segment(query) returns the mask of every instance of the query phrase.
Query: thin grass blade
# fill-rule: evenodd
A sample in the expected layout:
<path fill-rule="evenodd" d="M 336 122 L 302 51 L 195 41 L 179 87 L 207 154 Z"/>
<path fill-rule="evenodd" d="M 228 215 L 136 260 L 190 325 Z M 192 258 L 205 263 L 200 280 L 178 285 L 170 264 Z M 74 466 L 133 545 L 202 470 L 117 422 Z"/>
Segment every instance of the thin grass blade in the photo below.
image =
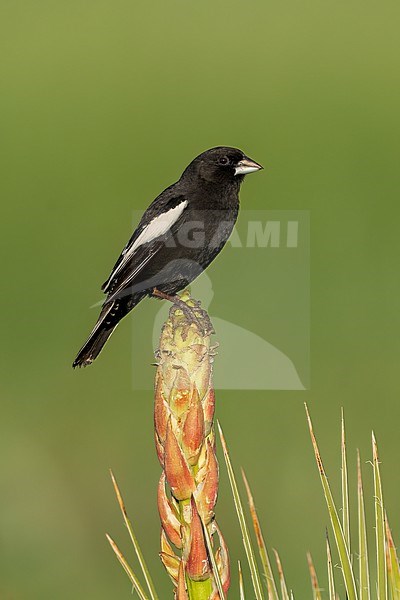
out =
<path fill-rule="evenodd" d="M 328 532 L 326 532 L 326 542 L 327 558 L 328 580 L 329 600 L 335 600 L 335 585 L 333 569 L 331 550 L 329 541 Z"/>
<path fill-rule="evenodd" d="M 242 572 L 241 565 L 240 561 L 238 561 L 238 566 L 239 582 L 240 600 L 245 600 L 244 585 Z"/>
<path fill-rule="evenodd" d="M 354 573 L 352 567 L 348 550 L 340 520 L 338 514 L 326 474 L 313 430 L 312 424 L 306 403 L 305 405 L 307 419 L 311 438 L 315 456 L 326 501 L 331 522 L 341 564 L 344 581 L 348 597 L 348 600 L 357 600 L 357 594 Z"/>
<path fill-rule="evenodd" d="M 276 560 L 279 577 L 280 583 L 281 588 L 282 600 L 289 600 L 289 596 L 287 588 L 283 570 L 282 566 L 278 552 L 274 549 L 275 558 Z"/>
<path fill-rule="evenodd" d="M 116 544 L 110 536 L 106 533 L 106 537 L 117 558 L 128 576 L 132 584 L 140 599 L 141 600 L 149 600 L 145 593 L 137 577 L 129 565 L 121 552 Z"/>
<path fill-rule="evenodd" d="M 110 473 L 115 492 L 125 524 L 127 528 L 142 572 L 148 588 L 151 600 L 159 600 L 151 577 L 135 534 L 131 523 L 128 517 L 123 499 L 119 487 L 112 471 L 110 469 Z"/>
<path fill-rule="evenodd" d="M 377 575 L 377 591 L 379 600 L 387 600 L 387 568 L 386 559 L 385 536 L 385 519 L 381 481 L 377 445 L 374 433 L 372 433 L 373 466 L 374 480 L 375 511 L 376 545 Z"/>
<path fill-rule="evenodd" d="M 316 572 L 312 559 L 310 552 L 307 552 L 307 558 L 308 566 L 310 574 L 312 588 L 313 594 L 313 600 L 322 600 L 321 595 L 321 593 L 317 577 Z"/>
<path fill-rule="evenodd" d="M 243 506 L 240 497 L 234 473 L 229 454 L 225 439 L 219 422 L 217 422 L 225 461 L 236 510 L 240 526 L 247 559 L 248 561 L 254 590 L 257 600 L 264 600 L 259 572 L 256 560 L 244 514 Z"/>
<path fill-rule="evenodd" d="M 341 418 L 341 464 L 342 486 L 342 513 L 343 531 L 349 554 L 351 557 L 350 536 L 350 529 L 349 506 L 348 481 L 347 461 L 346 450 L 345 425 L 344 418 L 344 412 L 342 407 Z"/>
<path fill-rule="evenodd" d="M 386 555 L 387 574 L 388 580 L 388 592 L 390 599 L 391 600 L 397 600 L 396 592 L 395 591 L 393 586 L 392 571 L 391 557 L 389 551 L 389 549 L 387 543 L 385 547 Z"/>
<path fill-rule="evenodd" d="M 245 473 L 242 468 L 242 475 L 248 498 L 249 506 L 258 547 L 265 578 L 267 583 L 268 593 L 268 600 L 279 600 L 277 589 L 269 557 L 256 510 L 253 496 L 247 479 Z"/>
<path fill-rule="evenodd" d="M 357 452 L 357 475 L 358 483 L 357 487 L 358 505 L 358 529 L 359 563 L 360 596 L 360 600 L 370 600 L 370 589 L 369 566 L 367 541 L 366 524 L 364 498 L 361 465 L 359 450 Z"/>
<path fill-rule="evenodd" d="M 208 528 L 203 522 L 202 524 L 203 531 L 206 542 L 209 557 L 211 564 L 212 572 L 215 583 L 221 600 L 225 600 L 225 596 L 220 576 L 216 562 L 213 550 L 211 537 Z"/>
<path fill-rule="evenodd" d="M 392 596 L 392 600 L 400 600 L 400 571 L 398 558 L 391 531 L 386 514 L 386 535 L 387 547 L 388 569 L 390 583 Z"/>

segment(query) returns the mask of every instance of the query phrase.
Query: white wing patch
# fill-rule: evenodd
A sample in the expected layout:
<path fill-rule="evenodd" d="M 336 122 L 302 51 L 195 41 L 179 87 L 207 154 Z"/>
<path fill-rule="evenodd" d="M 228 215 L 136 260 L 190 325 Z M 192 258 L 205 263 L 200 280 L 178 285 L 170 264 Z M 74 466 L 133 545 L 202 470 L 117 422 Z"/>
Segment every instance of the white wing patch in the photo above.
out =
<path fill-rule="evenodd" d="M 137 248 L 158 238 L 166 233 L 178 219 L 187 205 L 187 201 L 185 200 L 175 207 L 160 215 L 153 218 L 147 226 L 142 231 L 132 245 L 129 246 L 123 251 L 124 257 L 122 261 L 111 275 L 108 281 L 111 281 L 116 275 L 127 263 Z"/>
<path fill-rule="evenodd" d="M 126 248 L 126 254 L 130 254 L 135 251 L 138 247 L 155 239 L 165 234 L 178 219 L 187 205 L 187 201 L 185 200 L 174 208 L 154 218 L 143 230 L 130 248 Z"/>

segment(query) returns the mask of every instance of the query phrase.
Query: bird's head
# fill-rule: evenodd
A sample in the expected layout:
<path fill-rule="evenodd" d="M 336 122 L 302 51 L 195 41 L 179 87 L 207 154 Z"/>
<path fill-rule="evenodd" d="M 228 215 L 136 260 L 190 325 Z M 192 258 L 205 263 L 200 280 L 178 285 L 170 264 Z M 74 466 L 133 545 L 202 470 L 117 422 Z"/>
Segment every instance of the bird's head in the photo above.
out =
<path fill-rule="evenodd" d="M 262 166 L 247 156 L 240 150 L 236 148 L 219 146 L 208 150 L 196 157 L 184 172 L 183 176 L 191 177 L 199 177 L 204 180 L 216 183 L 241 182 L 246 174 L 254 172 L 263 168 Z"/>

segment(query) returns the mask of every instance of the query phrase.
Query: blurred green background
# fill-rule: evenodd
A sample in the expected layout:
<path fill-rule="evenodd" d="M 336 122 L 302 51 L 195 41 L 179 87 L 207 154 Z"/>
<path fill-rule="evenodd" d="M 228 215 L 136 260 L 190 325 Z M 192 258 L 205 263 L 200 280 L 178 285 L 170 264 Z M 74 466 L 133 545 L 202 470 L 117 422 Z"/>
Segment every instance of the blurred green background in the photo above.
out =
<path fill-rule="evenodd" d="M 398 28 L 400 9 L 398 2 L 272 2 L 156 0 L 150 3 L 121 0 L 3 1 L 0 8 L 1 70 L 1 202 L 2 294 L 0 560 L 0 598 L 11 599 L 130 598 L 130 585 L 105 540 L 104 531 L 111 533 L 130 556 L 130 549 L 109 481 L 108 467 L 114 468 L 162 598 L 171 598 L 171 586 L 158 560 L 159 526 L 154 499 L 160 469 L 153 449 L 151 393 L 131 390 L 131 324 L 124 322 L 97 363 L 88 369 L 74 373 L 69 365 L 96 317 L 89 306 L 99 299 L 99 287 L 130 233 L 132 209 L 144 209 L 157 193 L 173 181 L 192 157 L 211 145 L 236 144 L 269 168 L 262 175 L 251 177 L 242 191 L 242 204 L 252 209 L 311 210 L 311 390 L 306 392 L 219 392 L 218 410 L 236 465 L 246 467 L 270 545 L 279 548 L 289 584 L 300 598 L 310 597 L 305 551 L 311 550 L 324 587 L 326 511 L 306 427 L 303 400 L 309 403 L 331 483 L 338 492 L 340 405 L 346 409 L 352 493 L 355 489 L 355 448 L 360 447 L 364 460 L 370 459 L 370 430 L 374 428 L 380 446 L 386 503 L 396 539 L 400 539 L 398 500 L 400 493 L 399 448 L 399 245 L 400 55 Z M 214 297 L 212 309 L 219 314 L 245 314 L 253 331 L 263 316 L 249 298 L 234 295 L 236 281 L 227 281 Z M 244 557 L 224 469 L 217 513 L 234 561 Z M 268 290 L 262 275 L 255 284 L 262 294 Z M 372 507 L 372 488 L 367 484 L 368 503 Z"/>

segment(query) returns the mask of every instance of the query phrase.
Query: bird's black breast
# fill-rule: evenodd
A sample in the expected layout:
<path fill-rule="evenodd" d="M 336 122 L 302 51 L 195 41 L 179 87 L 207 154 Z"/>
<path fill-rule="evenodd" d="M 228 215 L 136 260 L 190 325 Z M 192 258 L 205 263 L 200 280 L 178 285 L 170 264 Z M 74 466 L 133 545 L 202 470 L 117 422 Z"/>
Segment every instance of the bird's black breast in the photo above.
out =
<path fill-rule="evenodd" d="M 214 193 L 206 193 L 202 197 L 197 190 L 195 194 L 187 194 L 187 207 L 179 220 L 171 229 L 170 235 L 163 246 L 146 269 L 146 275 L 149 280 L 158 282 L 155 287 L 169 294 L 175 294 L 189 284 L 204 271 L 224 247 L 232 231 L 237 219 L 239 207 L 238 193 L 234 189 L 228 197 Z"/>
<path fill-rule="evenodd" d="M 176 208 L 185 206 L 166 233 L 141 245 L 132 252 L 128 261 L 121 256 L 116 265 L 116 275 L 110 277 L 107 284 L 110 301 L 115 295 L 144 294 L 150 293 L 155 288 L 170 294 L 175 294 L 185 287 L 204 271 L 221 250 L 227 241 L 235 224 L 239 209 L 238 186 L 217 187 L 209 184 L 190 186 L 190 182 L 180 181 L 161 193 L 147 210 L 127 246 L 129 257 L 129 247 L 138 237 L 139 232 L 154 219 L 166 214 Z M 120 268 L 121 260 L 125 261 Z"/>

